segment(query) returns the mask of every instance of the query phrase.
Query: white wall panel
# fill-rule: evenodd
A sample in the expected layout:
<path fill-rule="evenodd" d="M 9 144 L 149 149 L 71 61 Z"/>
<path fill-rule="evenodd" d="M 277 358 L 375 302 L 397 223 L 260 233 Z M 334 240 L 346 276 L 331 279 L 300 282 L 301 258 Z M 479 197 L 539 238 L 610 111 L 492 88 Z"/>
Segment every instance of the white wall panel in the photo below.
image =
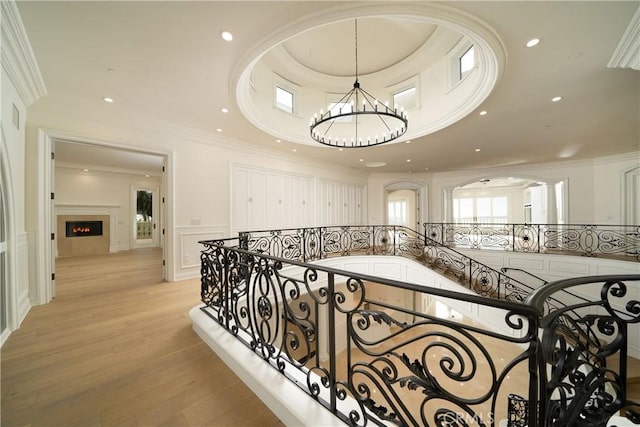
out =
<path fill-rule="evenodd" d="M 225 238 L 228 233 L 226 227 L 212 226 L 204 226 L 192 227 L 186 226 L 184 227 L 177 227 L 177 240 L 179 247 L 177 253 L 178 262 L 177 263 L 176 274 L 181 279 L 199 277 L 200 273 L 200 258 L 201 252 L 205 247 L 199 243 L 199 241 L 219 239 Z"/>
<path fill-rule="evenodd" d="M 555 260 L 550 260 L 548 263 L 548 268 L 550 272 L 556 272 L 567 273 L 575 277 L 589 275 L 590 269 L 588 263 L 584 261 L 580 263 L 574 262 L 570 262 L 559 257 Z"/>
<path fill-rule="evenodd" d="M 18 235 L 16 249 L 17 253 L 16 272 L 15 278 L 17 286 L 17 318 L 18 326 L 23 321 L 31 307 L 29 296 L 30 291 L 29 286 L 30 282 L 29 277 L 29 248 L 28 235 L 23 233 Z"/>

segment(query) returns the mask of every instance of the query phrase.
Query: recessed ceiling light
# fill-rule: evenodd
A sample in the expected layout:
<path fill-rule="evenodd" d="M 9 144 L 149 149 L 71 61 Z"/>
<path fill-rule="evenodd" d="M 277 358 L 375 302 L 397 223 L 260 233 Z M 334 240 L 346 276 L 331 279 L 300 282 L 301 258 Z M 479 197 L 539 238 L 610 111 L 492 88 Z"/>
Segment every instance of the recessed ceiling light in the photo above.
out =
<path fill-rule="evenodd" d="M 369 163 L 365 163 L 365 166 L 370 168 L 374 168 L 386 166 L 386 162 L 367 162 Z"/>
<path fill-rule="evenodd" d="M 407 159 L 406 161 L 407 163 L 411 162 L 411 159 Z"/>
<path fill-rule="evenodd" d="M 297 152 L 297 149 L 293 148 L 295 149 L 292 149 L 293 152 Z"/>
<path fill-rule="evenodd" d="M 145 174 L 145 178 L 146 176 L 147 178 L 151 176 L 149 174 Z"/>
<path fill-rule="evenodd" d="M 230 111 L 226 108 L 221 108 L 221 112 L 223 113 L 227 113 Z"/>
<path fill-rule="evenodd" d="M 429 167 L 425 167 L 424 169 L 425 171 L 429 170 Z"/>
<path fill-rule="evenodd" d="M 411 142 L 411 140 L 409 140 L 405 142 L 407 143 L 405 144 L 410 144 Z"/>
<path fill-rule="evenodd" d="M 486 115 L 487 115 L 487 111 L 485 110 L 481 111 L 480 111 L 479 115 L 483 116 Z"/>
<path fill-rule="evenodd" d="M 339 148 L 338 151 L 343 151 L 343 148 Z"/>
<path fill-rule="evenodd" d="M 216 130 L 217 132 L 221 132 L 224 131 L 220 128 L 217 128 Z"/>
<path fill-rule="evenodd" d="M 361 162 L 363 162 L 365 160 L 361 158 L 361 159 L 358 160 Z"/>
<path fill-rule="evenodd" d="M 541 40 L 537 38 L 533 38 L 526 43 L 526 47 L 528 48 L 536 46 L 540 41 Z"/>
<path fill-rule="evenodd" d="M 475 151 L 475 152 L 479 152 L 482 150 L 480 148 L 476 148 Z"/>
<path fill-rule="evenodd" d="M 551 99 L 553 100 L 550 101 L 554 102 L 558 102 L 562 100 L 563 98 L 561 96 L 557 96 Z"/>
<path fill-rule="evenodd" d="M 276 140 L 277 143 L 281 143 L 282 141 L 279 139 Z"/>
<path fill-rule="evenodd" d="M 230 32 L 226 31 L 223 31 L 220 33 L 223 40 L 227 41 L 231 41 L 233 40 L 233 36 Z"/>
<path fill-rule="evenodd" d="M 114 101 L 114 99 L 109 97 L 104 97 L 103 100 L 108 103 L 113 103 Z"/>
<path fill-rule="evenodd" d="M 85 168 L 84 171 L 84 172 L 88 172 L 89 170 Z"/>

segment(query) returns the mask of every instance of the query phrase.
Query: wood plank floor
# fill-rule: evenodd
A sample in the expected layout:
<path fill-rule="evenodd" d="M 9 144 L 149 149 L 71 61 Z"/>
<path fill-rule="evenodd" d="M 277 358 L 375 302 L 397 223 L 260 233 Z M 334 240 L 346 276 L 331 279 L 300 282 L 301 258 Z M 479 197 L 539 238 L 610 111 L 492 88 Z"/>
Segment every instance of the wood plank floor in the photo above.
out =
<path fill-rule="evenodd" d="M 57 296 L 52 303 L 32 308 L 20 329 L 12 334 L 1 350 L 1 423 L 3 427 L 27 426 L 283 426 L 275 416 L 192 331 L 188 311 L 199 302 L 199 279 L 176 282 L 162 282 L 160 249 L 142 249 L 107 255 L 59 258 L 56 267 Z"/>

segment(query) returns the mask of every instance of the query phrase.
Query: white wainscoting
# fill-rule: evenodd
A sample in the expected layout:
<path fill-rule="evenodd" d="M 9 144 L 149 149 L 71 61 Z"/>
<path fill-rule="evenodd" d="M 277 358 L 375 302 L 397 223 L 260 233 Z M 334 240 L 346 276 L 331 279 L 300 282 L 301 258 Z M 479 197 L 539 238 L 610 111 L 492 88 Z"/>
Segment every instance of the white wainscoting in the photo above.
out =
<path fill-rule="evenodd" d="M 506 251 L 468 250 L 456 249 L 460 252 L 497 270 L 503 267 L 520 268 L 538 276 L 547 281 L 553 281 L 584 276 L 615 274 L 640 274 L 640 263 L 636 262 L 590 257 L 528 253 L 521 253 Z M 528 279 L 525 283 L 534 287 L 540 285 L 533 279 Z M 513 277 L 517 279 L 524 276 L 517 276 L 514 272 Z"/>
<path fill-rule="evenodd" d="M 29 279 L 30 275 L 29 242 L 28 234 L 25 233 L 17 235 L 16 249 L 17 253 L 16 272 L 15 279 L 17 294 L 17 323 L 16 327 L 18 327 L 22 322 L 31 308 L 31 304 L 29 298 Z"/>
<path fill-rule="evenodd" d="M 176 227 L 176 236 L 178 244 L 177 258 L 175 264 L 177 266 L 176 276 L 176 280 L 181 280 L 199 277 L 200 273 L 200 254 L 204 247 L 198 243 L 200 241 L 225 238 L 229 236 L 228 226 L 211 226 L 201 225 L 199 226 L 182 226 Z"/>

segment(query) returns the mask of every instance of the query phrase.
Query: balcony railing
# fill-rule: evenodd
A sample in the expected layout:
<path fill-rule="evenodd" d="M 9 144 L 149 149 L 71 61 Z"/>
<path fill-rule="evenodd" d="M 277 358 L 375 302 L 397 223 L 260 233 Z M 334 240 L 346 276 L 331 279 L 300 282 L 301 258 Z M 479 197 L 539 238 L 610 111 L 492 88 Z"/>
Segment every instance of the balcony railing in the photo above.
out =
<path fill-rule="evenodd" d="M 494 249 L 518 252 L 565 254 L 595 257 L 612 258 L 640 261 L 640 225 L 629 225 L 557 224 L 512 224 L 460 223 L 424 223 L 425 236 L 446 246 L 451 247 L 477 249 Z"/>
<path fill-rule="evenodd" d="M 239 232 L 241 248 L 254 252 L 261 253 L 297 261 L 308 262 L 338 256 L 361 255 L 385 255 L 402 256 L 415 260 L 444 275 L 482 296 L 513 301 L 522 302 L 535 288 L 473 259 L 462 253 L 441 244 L 407 227 L 383 225 L 371 226 L 341 226 Z"/>
<path fill-rule="evenodd" d="M 508 426 L 603 426 L 617 412 L 640 425 L 640 406 L 627 398 L 627 338 L 630 330 L 637 334 L 640 312 L 637 290 L 640 285 L 640 275 L 603 276 L 582 278 L 545 284 L 524 298 L 497 299 L 339 270 L 308 262 L 337 255 L 419 254 L 437 246 L 403 229 L 381 226 L 320 228 L 243 233 L 240 238 L 202 242 L 202 311 L 348 425 L 409 425 L 498 426 L 504 419 Z M 460 302 L 487 322 L 474 322 L 449 307 Z M 589 301 L 577 296 L 581 288 L 600 288 L 599 297 Z M 380 295 L 405 295 L 404 303 L 391 303 Z"/>

